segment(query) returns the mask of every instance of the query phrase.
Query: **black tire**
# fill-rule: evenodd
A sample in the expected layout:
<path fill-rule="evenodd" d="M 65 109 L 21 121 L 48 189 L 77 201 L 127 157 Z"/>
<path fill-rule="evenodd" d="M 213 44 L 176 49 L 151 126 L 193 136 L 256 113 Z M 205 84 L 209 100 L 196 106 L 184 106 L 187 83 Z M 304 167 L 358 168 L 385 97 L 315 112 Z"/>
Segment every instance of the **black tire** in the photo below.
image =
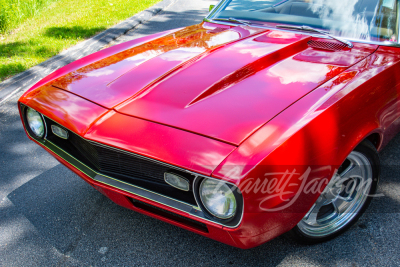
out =
<path fill-rule="evenodd" d="M 357 214 L 346 222 L 344 224 L 341 228 L 334 232 L 324 236 L 318 236 L 318 237 L 308 234 L 298 226 L 301 222 L 297 225 L 290 231 L 285 235 L 290 239 L 301 244 L 308 244 L 308 245 L 320 243 L 330 240 L 340 235 L 354 225 L 362 215 L 371 203 L 373 197 L 372 195 L 376 192 L 379 179 L 380 175 L 380 161 L 379 156 L 375 147 L 370 141 L 365 140 L 357 146 L 353 151 L 363 154 L 368 160 L 371 165 L 372 169 L 372 181 L 368 196 L 361 208 L 358 210 Z"/>

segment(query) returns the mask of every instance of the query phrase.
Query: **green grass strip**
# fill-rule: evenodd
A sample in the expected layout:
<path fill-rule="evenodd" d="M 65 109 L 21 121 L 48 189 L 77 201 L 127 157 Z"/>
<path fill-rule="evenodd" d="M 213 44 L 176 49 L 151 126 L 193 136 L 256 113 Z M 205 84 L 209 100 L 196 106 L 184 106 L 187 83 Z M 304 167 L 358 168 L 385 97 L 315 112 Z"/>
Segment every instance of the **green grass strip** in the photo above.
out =
<path fill-rule="evenodd" d="M 161 0 L 59 0 L 52 3 L 32 17 L 25 20 L 19 27 L 15 29 L 9 34 L 0 35 L 0 82 L 12 76 L 44 61 L 66 49 L 118 23 L 151 6 Z"/>
<path fill-rule="evenodd" d="M 43 9 L 56 0 L 0 0 L 0 33 L 4 34 L 11 30 L 11 29 L 16 27 L 28 18 L 32 17 L 39 14 L 42 9 Z"/>

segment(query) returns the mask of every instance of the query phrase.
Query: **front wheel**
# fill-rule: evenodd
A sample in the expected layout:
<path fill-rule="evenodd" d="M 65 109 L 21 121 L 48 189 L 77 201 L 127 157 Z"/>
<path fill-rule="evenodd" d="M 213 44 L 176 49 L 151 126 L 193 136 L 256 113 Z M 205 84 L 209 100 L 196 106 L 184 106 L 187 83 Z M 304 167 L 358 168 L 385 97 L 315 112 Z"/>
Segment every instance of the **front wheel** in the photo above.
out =
<path fill-rule="evenodd" d="M 356 147 L 348 156 L 338 170 L 337 174 L 331 180 L 321 195 L 305 216 L 288 234 L 293 239 L 302 243 L 313 244 L 323 242 L 331 239 L 341 234 L 353 225 L 365 211 L 372 200 L 372 196 L 376 191 L 380 170 L 379 157 L 375 148 L 370 142 L 366 140 Z"/>

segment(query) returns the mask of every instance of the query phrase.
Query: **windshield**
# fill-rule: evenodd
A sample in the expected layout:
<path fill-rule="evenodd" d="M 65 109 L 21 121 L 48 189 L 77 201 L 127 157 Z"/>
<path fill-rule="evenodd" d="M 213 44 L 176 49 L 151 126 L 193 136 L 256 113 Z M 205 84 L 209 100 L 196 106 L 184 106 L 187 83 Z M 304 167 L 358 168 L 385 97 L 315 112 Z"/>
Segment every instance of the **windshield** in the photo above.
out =
<path fill-rule="evenodd" d="M 334 36 L 371 41 L 386 41 L 397 42 L 398 38 L 397 17 L 398 0 L 226 0 L 222 4 L 218 11 L 213 14 L 211 19 L 227 19 L 232 18 L 265 24 L 265 26 L 290 25 L 308 26 L 328 31 Z"/>

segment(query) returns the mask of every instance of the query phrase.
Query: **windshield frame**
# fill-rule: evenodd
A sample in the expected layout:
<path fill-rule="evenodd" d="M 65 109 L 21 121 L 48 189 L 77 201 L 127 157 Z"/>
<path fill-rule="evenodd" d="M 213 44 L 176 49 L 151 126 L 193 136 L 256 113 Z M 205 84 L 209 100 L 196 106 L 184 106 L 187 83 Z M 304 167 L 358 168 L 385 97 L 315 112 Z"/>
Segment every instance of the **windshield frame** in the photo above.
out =
<path fill-rule="evenodd" d="M 372 44 L 385 46 L 396 47 L 400 47 L 400 0 L 397 0 L 397 15 L 396 22 L 397 42 L 383 41 L 374 41 L 358 39 L 344 37 L 340 36 L 341 39 L 347 40 L 351 42 L 360 43 Z M 231 26 L 245 26 L 234 22 L 222 21 L 213 20 L 214 16 L 220 12 L 231 0 L 220 0 L 220 2 L 216 5 L 214 7 L 209 13 L 202 21 L 207 22 Z M 287 32 L 294 32 L 300 34 L 307 35 L 315 37 L 328 39 L 328 37 L 324 35 L 312 32 L 299 31 L 290 29 L 290 30 L 272 27 L 273 26 L 268 26 L 262 25 L 254 24 L 250 26 L 252 27 L 273 30 L 277 30 Z M 302 26 L 301 24 L 297 26 Z"/>

